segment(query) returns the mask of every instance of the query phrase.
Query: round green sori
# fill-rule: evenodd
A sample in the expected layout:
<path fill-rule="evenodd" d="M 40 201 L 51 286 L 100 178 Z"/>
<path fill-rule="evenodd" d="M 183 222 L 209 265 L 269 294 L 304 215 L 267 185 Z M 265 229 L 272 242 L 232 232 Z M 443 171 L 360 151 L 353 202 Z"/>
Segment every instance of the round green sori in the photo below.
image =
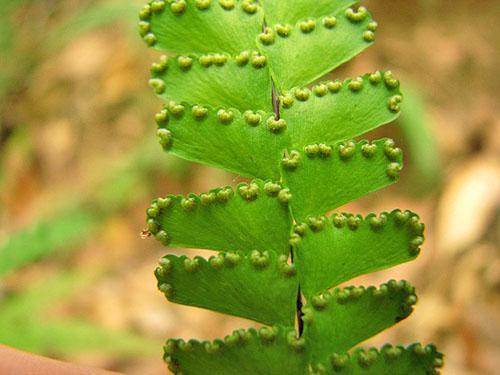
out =
<path fill-rule="evenodd" d="M 355 346 L 411 315 L 417 300 L 415 289 L 409 282 L 391 280 L 378 286 L 338 287 L 353 278 L 413 260 L 419 255 L 425 228 L 415 212 L 396 210 L 363 216 L 331 210 L 397 182 L 403 166 L 403 153 L 391 139 L 359 140 L 362 135 L 396 119 L 404 104 L 399 82 L 390 71 L 378 71 L 342 80 L 322 80 L 323 76 L 348 61 L 374 43 L 377 25 L 366 8 L 349 0 L 154 0 L 144 6 L 139 15 L 139 33 L 147 45 L 165 53 L 151 67 L 150 86 L 165 104 L 155 117 L 159 142 L 163 150 L 187 160 L 227 170 L 249 179 L 236 186 L 225 186 L 197 194 L 171 195 L 153 200 L 147 211 L 147 229 L 163 246 L 205 249 L 218 252 L 208 258 L 164 255 L 155 271 L 159 289 L 170 302 L 203 308 L 256 321 L 264 325 L 260 329 L 237 330 L 223 338 L 212 341 L 169 339 L 164 346 L 164 358 L 172 372 L 185 374 L 436 374 L 443 363 L 443 355 L 432 345 L 391 346 L 365 349 Z"/>

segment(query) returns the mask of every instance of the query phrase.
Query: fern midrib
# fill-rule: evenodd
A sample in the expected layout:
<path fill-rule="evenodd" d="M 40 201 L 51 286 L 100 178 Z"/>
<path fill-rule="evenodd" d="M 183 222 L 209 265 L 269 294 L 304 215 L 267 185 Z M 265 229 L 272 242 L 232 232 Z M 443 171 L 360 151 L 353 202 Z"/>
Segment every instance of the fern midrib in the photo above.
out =
<path fill-rule="evenodd" d="M 301 337 L 303 333 L 304 323 L 302 318 L 304 314 L 302 310 L 303 306 L 303 302 L 302 297 L 300 283 L 298 283 L 297 295 L 296 304 L 296 312 L 297 324 L 298 336 Z M 272 76 L 271 77 L 272 103 L 272 106 L 276 121 L 280 119 L 280 110 L 279 103 L 278 94 L 274 80 Z M 294 263 L 294 257 L 293 248 L 294 247 L 290 246 L 290 255 L 291 263 Z M 262 29 L 264 33 L 267 26 L 264 14 Z M 289 211 L 290 218 L 293 220 L 293 217 Z"/>

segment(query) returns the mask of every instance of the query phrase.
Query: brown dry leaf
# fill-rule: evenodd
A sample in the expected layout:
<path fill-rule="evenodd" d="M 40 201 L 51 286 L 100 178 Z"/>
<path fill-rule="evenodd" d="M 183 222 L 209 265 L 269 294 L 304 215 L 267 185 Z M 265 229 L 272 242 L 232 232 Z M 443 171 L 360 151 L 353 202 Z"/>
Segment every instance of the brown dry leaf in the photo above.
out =
<path fill-rule="evenodd" d="M 441 198 L 438 204 L 438 211 L 436 227 L 437 231 L 436 241 L 438 249 L 447 255 L 451 256 L 464 250 L 479 240 L 491 224 L 500 200 L 500 163 L 493 158 L 477 158 L 463 165 L 454 171 L 445 187 Z"/>
<path fill-rule="evenodd" d="M 453 287 L 450 294 L 450 297 L 454 304 L 463 307 L 476 302 L 487 298 L 489 286 L 485 281 L 486 271 L 489 265 L 495 265 L 497 256 L 494 246 L 489 244 L 475 246 L 469 251 L 464 254 L 457 262 L 453 269 Z"/>

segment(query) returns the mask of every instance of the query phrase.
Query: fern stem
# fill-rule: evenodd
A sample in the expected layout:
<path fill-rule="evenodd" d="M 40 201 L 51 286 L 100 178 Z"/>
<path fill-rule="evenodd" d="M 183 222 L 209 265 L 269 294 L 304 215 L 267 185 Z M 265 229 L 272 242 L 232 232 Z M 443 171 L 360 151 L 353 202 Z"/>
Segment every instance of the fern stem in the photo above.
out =
<path fill-rule="evenodd" d="M 301 291 L 300 284 L 299 284 L 297 293 L 296 306 L 297 327 L 298 331 L 298 337 L 302 336 L 304 323 L 302 318 L 304 314 L 302 310 L 303 304 Z M 277 90 L 276 91 L 276 86 L 273 79 L 271 79 L 272 89 L 272 103 L 273 111 L 277 120 L 280 119 L 280 109 Z M 291 262 L 294 263 L 294 256 L 293 249 L 291 246 L 290 250 L 291 258 Z M 262 30 L 265 31 L 267 24 L 264 18 Z"/>
<path fill-rule="evenodd" d="M 272 82 L 272 100 L 273 110 L 275 114 L 275 117 L 277 120 L 280 119 L 280 111 L 278 97 L 277 91 L 273 80 Z"/>
<path fill-rule="evenodd" d="M 301 288 L 299 283 L 298 287 L 296 303 L 296 313 L 297 321 L 298 337 L 302 336 L 304 324 L 303 319 L 302 319 L 304 314 L 303 313 L 302 309 L 303 305 L 301 289 Z M 292 246 L 291 248 L 290 246 L 291 262 L 294 263 L 294 254 Z"/>
<path fill-rule="evenodd" d="M 277 120 L 280 119 L 280 112 L 279 105 L 278 96 L 275 84 L 273 79 L 271 79 L 272 89 L 272 103 L 273 111 Z M 263 33 L 266 29 L 267 25 L 265 18 L 263 21 L 262 29 Z"/>
<path fill-rule="evenodd" d="M 297 311 L 296 309 L 297 321 L 298 333 L 299 337 L 302 336 L 304 323 L 302 318 L 304 314 L 303 314 L 302 310 L 303 304 L 302 298 L 300 285 L 299 284 L 296 305 Z"/>

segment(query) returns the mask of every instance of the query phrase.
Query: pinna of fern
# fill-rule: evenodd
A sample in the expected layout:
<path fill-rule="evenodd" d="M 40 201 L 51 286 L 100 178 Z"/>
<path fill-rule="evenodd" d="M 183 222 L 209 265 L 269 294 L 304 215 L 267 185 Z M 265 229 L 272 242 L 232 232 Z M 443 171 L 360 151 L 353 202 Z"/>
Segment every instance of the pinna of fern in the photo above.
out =
<path fill-rule="evenodd" d="M 139 32 L 148 45 L 169 54 L 152 65 L 150 85 L 166 105 L 156 116 L 158 140 L 164 149 L 184 159 L 224 169 L 249 178 L 249 182 L 217 188 L 201 194 L 175 195 L 155 199 L 147 212 L 147 228 L 164 246 L 189 247 L 219 251 L 218 255 L 209 258 L 166 255 L 155 272 L 160 290 L 170 301 L 250 319 L 263 324 L 259 329 L 238 330 L 220 340 L 206 341 L 171 339 L 166 342 L 164 358 L 173 372 L 187 374 L 433 374 L 442 366 L 442 356 L 433 345 L 387 346 L 365 350 L 355 346 L 410 315 L 417 300 L 414 287 L 406 281 L 391 280 L 377 287 L 337 287 L 355 277 L 416 259 L 424 239 L 424 226 L 414 212 L 397 210 L 363 216 L 339 212 L 322 216 L 346 203 L 397 182 L 402 166 L 402 152 L 391 139 L 353 141 L 357 137 L 397 118 L 402 100 L 399 81 L 388 71 L 379 71 L 343 80 L 320 80 L 324 76 L 374 43 L 377 26 L 367 9 L 350 0 L 153 0 L 140 10 Z"/>

